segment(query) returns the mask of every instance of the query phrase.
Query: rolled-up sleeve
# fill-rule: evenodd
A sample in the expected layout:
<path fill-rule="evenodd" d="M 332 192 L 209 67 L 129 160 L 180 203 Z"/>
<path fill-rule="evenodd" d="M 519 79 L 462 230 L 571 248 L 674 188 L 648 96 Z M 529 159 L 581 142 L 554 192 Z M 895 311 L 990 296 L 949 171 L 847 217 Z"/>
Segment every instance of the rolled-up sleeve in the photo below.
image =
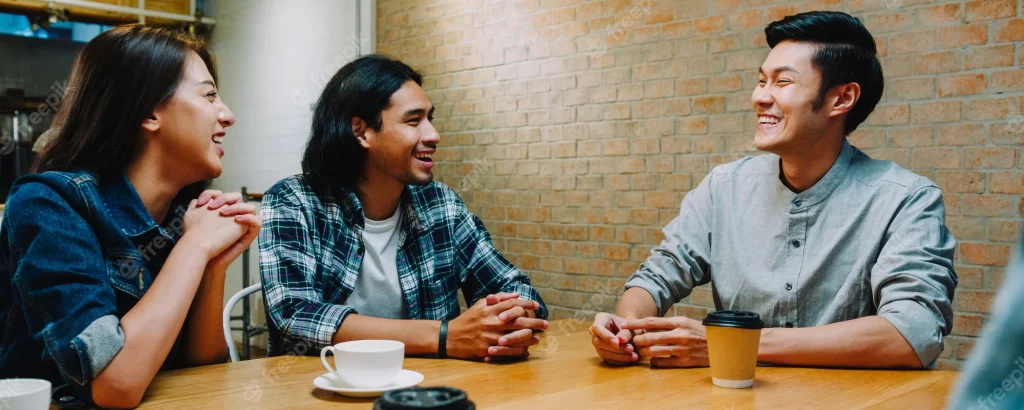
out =
<path fill-rule="evenodd" d="M 924 367 L 931 367 L 943 350 L 943 339 L 952 329 L 953 313 L 951 303 L 958 280 L 952 264 L 956 242 L 945 224 L 945 212 L 941 191 L 932 185 L 917 189 L 909 195 L 889 226 L 887 239 L 871 272 L 871 284 L 878 315 L 888 319 L 914 349 Z"/>
<path fill-rule="evenodd" d="M 673 305 L 690 294 L 694 287 L 710 282 L 711 227 L 706 215 L 711 215 L 711 198 L 710 185 L 715 173 L 711 173 L 695 189 L 688 193 L 682 202 L 679 215 L 672 220 L 663 230 L 664 238 L 659 245 L 651 250 L 651 255 L 626 282 L 625 289 L 636 287 L 643 288 L 649 292 L 658 306 L 660 316 L 664 316 Z"/>
<path fill-rule="evenodd" d="M 347 316 L 357 312 L 348 306 L 323 302 L 322 291 L 323 281 L 318 279 L 318 265 L 316 255 L 322 254 L 311 230 L 315 227 L 310 210 L 299 201 L 293 187 L 281 183 L 267 191 L 260 211 L 265 222 L 259 234 L 260 268 L 271 335 L 269 350 L 270 355 L 299 354 L 314 354 L 324 347 L 332 345 L 333 337 Z"/>
<path fill-rule="evenodd" d="M 540 295 L 532 285 L 529 277 L 520 271 L 503 256 L 494 246 L 489 233 L 481 220 L 470 212 L 460 200 L 455 199 L 459 222 L 455 228 L 455 249 L 467 270 L 467 280 L 462 284 L 463 292 L 467 299 L 467 305 L 472 305 L 478 300 L 492 294 L 501 292 L 520 293 L 520 299 L 536 301 L 540 307 L 536 312 L 538 318 L 548 319 L 548 310 Z"/>
<path fill-rule="evenodd" d="M 4 222 L 8 224 L 9 242 L 17 263 L 12 278 L 13 291 L 24 307 L 24 316 L 33 340 L 43 347 L 43 362 L 54 362 L 64 380 L 71 385 L 80 397 L 91 399 L 90 382 L 100 374 L 120 351 L 125 341 L 117 313 L 116 295 L 107 278 L 108 271 L 98 239 L 86 220 L 56 191 L 44 183 L 32 182 L 15 187 L 9 199 Z"/>

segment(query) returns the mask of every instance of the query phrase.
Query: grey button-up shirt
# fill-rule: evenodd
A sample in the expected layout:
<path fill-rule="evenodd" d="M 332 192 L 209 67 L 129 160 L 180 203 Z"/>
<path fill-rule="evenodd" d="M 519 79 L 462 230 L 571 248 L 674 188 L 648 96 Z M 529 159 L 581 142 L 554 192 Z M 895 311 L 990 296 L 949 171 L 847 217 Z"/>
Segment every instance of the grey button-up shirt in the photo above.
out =
<path fill-rule="evenodd" d="M 662 315 L 699 285 L 711 282 L 716 309 L 743 310 L 759 313 L 768 327 L 813 327 L 877 314 L 890 321 L 914 348 L 922 363 L 931 366 L 943 350 L 943 339 L 953 327 L 951 302 L 958 280 L 952 263 L 956 241 L 945 225 L 945 211 L 940 189 L 933 182 L 887 161 L 875 161 L 847 143 L 831 169 L 814 187 L 796 195 L 780 180 L 780 157 L 773 155 L 751 157 L 715 168 L 682 202 L 680 214 L 664 228 L 665 239 L 627 282 L 625 288 L 640 287 L 651 293 Z"/>

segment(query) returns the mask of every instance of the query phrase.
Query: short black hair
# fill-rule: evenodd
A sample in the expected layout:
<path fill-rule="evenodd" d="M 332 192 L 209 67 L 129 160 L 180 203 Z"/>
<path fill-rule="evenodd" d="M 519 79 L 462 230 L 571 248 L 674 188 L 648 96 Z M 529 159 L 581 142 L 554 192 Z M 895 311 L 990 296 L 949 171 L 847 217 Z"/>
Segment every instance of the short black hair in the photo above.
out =
<path fill-rule="evenodd" d="M 398 60 L 381 55 L 368 55 L 350 62 L 341 68 L 326 85 L 315 106 L 310 135 L 301 163 L 304 178 L 338 187 L 352 188 L 359 180 L 366 157 L 366 151 L 358 142 L 351 125 L 353 117 L 358 117 L 373 129 L 379 131 L 382 126 L 381 113 L 390 106 L 390 97 L 407 82 L 412 81 L 422 87 L 422 76 L 409 66 Z"/>
<path fill-rule="evenodd" d="M 771 23 L 764 29 L 768 45 L 773 48 L 782 41 L 793 41 L 819 44 L 818 50 L 812 58 L 812 64 L 821 73 L 821 84 L 818 97 L 814 105 L 815 110 L 822 107 L 826 91 L 838 85 L 852 83 L 859 83 L 861 90 L 860 98 L 848 114 L 844 127 L 844 133 L 849 136 L 869 115 L 880 100 L 884 89 L 884 78 L 874 38 L 864 25 L 857 19 L 845 13 L 830 11 L 816 11 L 792 15 Z"/>

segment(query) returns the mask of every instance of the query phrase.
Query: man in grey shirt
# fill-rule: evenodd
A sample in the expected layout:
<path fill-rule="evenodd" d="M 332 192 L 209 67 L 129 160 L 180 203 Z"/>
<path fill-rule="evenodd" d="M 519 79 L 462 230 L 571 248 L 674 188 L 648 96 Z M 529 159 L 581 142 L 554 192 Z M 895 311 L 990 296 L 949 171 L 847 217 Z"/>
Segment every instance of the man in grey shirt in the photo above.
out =
<path fill-rule="evenodd" d="M 680 215 L 664 229 L 665 239 L 627 282 L 616 315 L 598 314 L 591 329 L 596 352 L 610 364 L 630 364 L 646 356 L 654 366 L 708 366 L 704 326 L 686 317 L 660 318 L 695 287 L 711 281 L 716 309 L 753 311 L 766 320 L 759 347 L 759 361 L 790 365 L 887 368 L 892 367 L 931 367 L 943 349 L 943 339 L 952 328 L 951 300 L 958 280 L 952 266 L 956 242 L 947 228 L 941 192 L 935 184 L 888 161 L 875 161 L 846 142 L 846 136 L 868 117 L 882 94 L 883 78 L 872 36 L 858 20 L 841 12 L 813 12 L 791 16 L 769 25 L 764 31 L 772 49 L 761 68 L 759 84 L 751 98 L 759 120 L 754 142 L 758 149 L 772 153 L 716 167 L 682 202 Z"/>

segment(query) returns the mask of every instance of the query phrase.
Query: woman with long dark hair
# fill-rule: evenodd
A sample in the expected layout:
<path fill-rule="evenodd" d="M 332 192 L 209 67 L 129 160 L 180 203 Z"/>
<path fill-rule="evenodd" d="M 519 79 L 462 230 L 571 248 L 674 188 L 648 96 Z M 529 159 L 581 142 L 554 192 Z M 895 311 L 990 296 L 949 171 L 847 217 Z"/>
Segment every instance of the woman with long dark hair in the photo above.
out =
<path fill-rule="evenodd" d="M 31 377 L 51 380 L 60 392 L 103 407 L 136 407 L 155 374 L 162 369 L 223 362 L 228 355 L 221 324 L 225 270 L 255 238 L 262 223 L 253 206 L 240 201 L 241 195 L 201 190 L 206 181 L 221 175 L 222 138 L 235 117 L 218 96 L 213 55 L 201 40 L 171 29 L 128 24 L 101 34 L 84 47 L 76 61 L 63 102 L 55 120 L 53 138 L 42 151 L 33 174 L 20 179 L 12 186 L 0 235 L 0 377 Z"/>

